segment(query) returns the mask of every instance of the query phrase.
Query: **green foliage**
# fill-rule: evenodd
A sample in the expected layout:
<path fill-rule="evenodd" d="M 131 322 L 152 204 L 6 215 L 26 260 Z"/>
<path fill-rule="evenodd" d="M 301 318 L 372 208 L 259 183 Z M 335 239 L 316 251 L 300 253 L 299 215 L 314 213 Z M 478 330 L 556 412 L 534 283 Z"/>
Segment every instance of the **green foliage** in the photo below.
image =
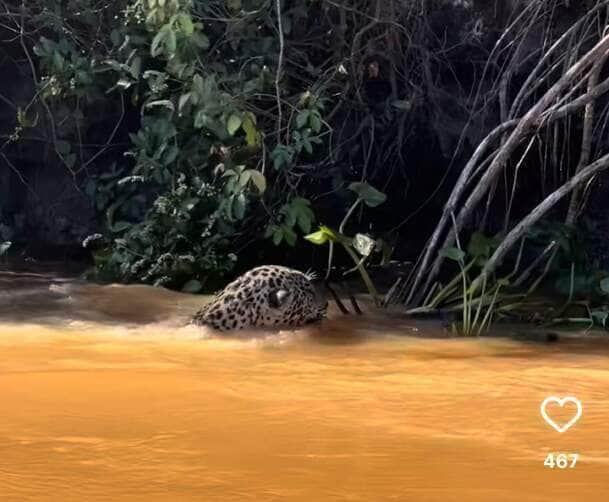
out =
<path fill-rule="evenodd" d="M 319 245 L 329 244 L 330 248 L 329 262 L 331 267 L 333 249 L 334 244 L 340 244 L 354 262 L 355 266 L 351 271 L 357 269 L 369 293 L 377 304 L 381 304 L 381 298 L 365 266 L 366 262 L 376 251 L 382 253 L 382 261 L 388 260 L 387 250 L 388 246 L 382 239 L 374 239 L 369 235 L 358 233 L 352 238 L 342 233 L 342 229 L 347 223 L 356 208 L 361 202 L 371 207 L 376 207 L 385 201 L 387 196 L 367 183 L 361 182 L 350 184 L 348 188 L 358 196 L 346 214 L 344 218 L 339 231 L 334 230 L 322 224 L 317 231 L 305 236 L 305 239 L 314 244 Z"/>
<path fill-rule="evenodd" d="M 556 242 L 557 252 L 551 264 L 550 275 L 553 281 L 553 286 L 557 293 L 577 299 L 596 300 L 602 299 L 608 292 L 605 288 L 609 286 L 607 279 L 609 272 L 598 268 L 588 254 L 590 243 L 587 237 L 596 231 L 590 227 L 591 223 L 584 219 L 578 227 L 570 226 L 561 222 L 549 221 L 542 222 L 528 232 L 532 242 L 540 247 L 545 247 L 551 242 Z"/>
<path fill-rule="evenodd" d="M 317 245 L 322 245 L 328 242 L 339 242 L 339 237 L 335 231 L 326 226 L 320 226 L 318 231 L 305 236 L 305 239 Z"/>
<path fill-rule="evenodd" d="M 476 260 L 476 264 L 479 266 L 483 266 L 501 242 L 501 239 L 497 237 L 490 237 L 486 236 L 480 232 L 475 232 L 471 237 L 467 247 L 467 254 Z"/>
<path fill-rule="evenodd" d="M 440 251 L 440 255 L 459 263 L 462 263 L 465 257 L 465 253 L 460 249 L 453 247 L 444 248 Z"/>
<path fill-rule="evenodd" d="M 59 130 L 54 147 L 59 158 L 70 170 L 79 170 L 82 160 L 72 146 L 88 127 L 83 110 L 88 104 L 103 103 L 121 109 L 120 120 L 128 107 L 139 112 L 141 126 L 130 134 L 130 145 L 123 159 L 89 177 L 84 190 L 94 199 L 103 227 L 102 249 L 95 253 L 99 278 L 139 281 L 195 292 L 205 288 L 207 279 L 230 271 L 237 259 L 235 252 L 245 243 L 265 236 L 275 244 L 296 245 L 298 232 L 309 233 L 316 218 L 307 196 L 293 188 L 294 172 L 301 161 L 312 162 L 323 150 L 328 127 L 324 119 L 324 100 L 303 81 L 285 81 L 275 90 L 279 46 L 274 7 L 260 0 L 235 1 L 171 0 L 124 0 L 112 4 L 100 19 L 93 0 L 61 6 L 52 0 L 35 0 L 23 15 L 45 28 L 33 51 L 41 70 L 39 96 L 59 118 L 59 109 L 75 127 Z M 286 10 L 283 16 L 286 37 L 298 21 L 307 18 L 307 9 L 298 7 Z M 278 124 L 276 92 L 287 111 Z M 23 128 L 35 120 L 32 114 L 19 110 Z M 234 16 L 236 24 L 227 24 L 225 16 Z"/>
<path fill-rule="evenodd" d="M 480 272 L 499 243 L 499 239 L 476 232 L 471 237 L 467 247 L 467 252 L 459 247 L 448 247 L 440 250 L 440 255 L 458 264 L 458 273 L 448 281 L 446 285 L 434 288 L 420 311 L 431 311 L 435 309 L 441 309 L 461 312 L 461 322 L 453 324 L 452 328 L 455 333 L 465 336 L 479 336 L 487 330 L 493 319 L 500 312 L 502 307 L 501 303 L 510 298 L 501 291 L 510 284 L 508 277 L 498 278 L 483 276 L 481 288 L 477 285 L 474 279 Z"/>
<path fill-rule="evenodd" d="M 349 190 L 355 192 L 358 196 L 364 203 L 370 207 L 375 207 L 385 202 L 386 200 L 386 195 L 376 189 L 368 184 L 363 182 L 354 182 L 349 185 Z"/>
<path fill-rule="evenodd" d="M 283 205 L 278 212 L 278 223 L 269 225 L 266 230 L 265 237 L 272 238 L 273 244 L 278 245 L 284 242 L 290 246 L 295 246 L 297 239 L 297 235 L 294 229 L 298 228 L 304 233 L 308 233 L 310 230 L 315 217 L 310 205 L 310 201 L 301 197 L 295 197 Z"/>

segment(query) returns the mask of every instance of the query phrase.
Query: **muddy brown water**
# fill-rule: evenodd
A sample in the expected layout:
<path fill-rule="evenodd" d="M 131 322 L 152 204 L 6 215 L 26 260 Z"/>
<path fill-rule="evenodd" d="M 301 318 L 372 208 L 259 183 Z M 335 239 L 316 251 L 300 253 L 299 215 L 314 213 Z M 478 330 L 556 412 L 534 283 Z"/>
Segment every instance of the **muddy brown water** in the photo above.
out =
<path fill-rule="evenodd" d="M 518 342 L 500 338 L 447 339 L 439 325 L 412 321 L 394 313 L 370 313 L 358 318 L 333 313 L 320 325 L 297 331 L 242 333 L 240 337 L 219 337 L 185 323 L 205 298 L 141 286 L 97 286 L 45 275 L 2 273 L 0 283 L 0 501 L 42 500 L 355 501 L 609 501 L 609 346 L 603 338 L 567 340 L 554 344 Z M 547 395 L 575 396 L 583 402 L 583 415 L 574 427 L 561 435 L 542 421 L 538 406 Z M 576 468 L 558 469 L 543 465 L 549 452 L 579 453 Z M 556 420 L 569 420 L 567 408 L 554 410 Z"/>

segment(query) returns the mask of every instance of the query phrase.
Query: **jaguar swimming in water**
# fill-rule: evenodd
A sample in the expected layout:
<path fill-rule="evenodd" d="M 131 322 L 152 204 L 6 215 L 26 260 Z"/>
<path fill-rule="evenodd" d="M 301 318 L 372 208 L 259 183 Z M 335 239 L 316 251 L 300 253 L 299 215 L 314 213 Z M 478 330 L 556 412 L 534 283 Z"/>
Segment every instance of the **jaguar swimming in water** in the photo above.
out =
<path fill-rule="evenodd" d="M 255 327 L 299 326 L 320 320 L 325 317 L 328 303 L 322 294 L 313 283 L 314 276 L 284 266 L 267 265 L 255 268 L 245 273 L 229 284 L 216 296 L 212 302 L 206 305 L 193 316 L 193 323 L 207 326 L 223 331 Z"/>

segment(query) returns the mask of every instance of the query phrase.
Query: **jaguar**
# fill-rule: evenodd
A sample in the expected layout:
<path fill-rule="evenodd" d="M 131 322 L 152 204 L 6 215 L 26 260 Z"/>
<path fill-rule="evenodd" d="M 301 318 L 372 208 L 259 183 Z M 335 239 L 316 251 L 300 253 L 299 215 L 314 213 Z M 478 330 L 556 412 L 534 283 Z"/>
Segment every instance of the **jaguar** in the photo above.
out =
<path fill-rule="evenodd" d="M 328 303 L 321 288 L 315 282 L 315 274 L 305 273 L 288 267 L 273 265 L 263 265 L 250 270 L 237 278 L 216 295 L 212 301 L 201 308 L 193 317 L 193 324 L 204 325 L 220 331 L 236 330 L 253 327 L 295 327 L 322 320 L 326 315 Z"/>

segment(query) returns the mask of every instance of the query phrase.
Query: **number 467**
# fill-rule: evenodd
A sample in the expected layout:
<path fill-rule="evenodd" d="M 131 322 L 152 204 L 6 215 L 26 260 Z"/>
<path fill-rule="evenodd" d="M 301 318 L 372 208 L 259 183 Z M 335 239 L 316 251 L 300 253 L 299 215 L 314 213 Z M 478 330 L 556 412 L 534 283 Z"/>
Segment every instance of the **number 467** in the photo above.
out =
<path fill-rule="evenodd" d="M 544 466 L 554 469 L 556 467 L 560 469 L 573 468 L 576 466 L 579 456 L 578 454 L 574 453 L 561 453 L 555 454 L 550 452 L 545 459 Z"/>

